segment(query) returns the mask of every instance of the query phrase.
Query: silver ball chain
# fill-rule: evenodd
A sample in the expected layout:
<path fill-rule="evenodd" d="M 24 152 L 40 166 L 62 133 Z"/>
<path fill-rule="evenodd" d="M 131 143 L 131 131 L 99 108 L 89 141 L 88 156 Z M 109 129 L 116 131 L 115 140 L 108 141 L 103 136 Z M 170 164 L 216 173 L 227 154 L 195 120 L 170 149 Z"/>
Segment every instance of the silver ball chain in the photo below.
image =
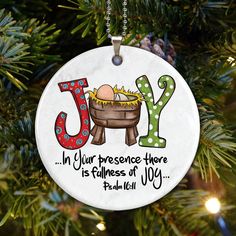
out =
<path fill-rule="evenodd" d="M 108 38 L 112 38 L 110 26 L 111 24 L 111 15 L 112 5 L 111 0 L 107 0 L 106 3 L 106 27 L 107 27 L 106 31 L 108 35 Z M 122 36 L 124 37 L 126 36 L 127 26 L 128 21 L 127 20 L 127 4 L 128 0 L 123 0 L 122 7 L 123 5 L 122 14 L 123 19 Z"/>

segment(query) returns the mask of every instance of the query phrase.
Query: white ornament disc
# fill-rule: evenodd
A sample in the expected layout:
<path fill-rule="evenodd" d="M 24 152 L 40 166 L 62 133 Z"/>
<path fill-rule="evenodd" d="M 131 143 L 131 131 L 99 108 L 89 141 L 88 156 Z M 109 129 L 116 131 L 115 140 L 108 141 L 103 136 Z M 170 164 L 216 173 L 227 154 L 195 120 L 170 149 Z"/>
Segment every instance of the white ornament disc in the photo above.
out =
<path fill-rule="evenodd" d="M 120 52 L 124 62 L 117 67 L 111 62 L 114 54 L 112 45 L 88 51 L 76 57 L 64 65 L 53 77 L 44 91 L 39 104 L 36 117 L 36 137 L 38 149 L 42 160 L 49 174 L 60 187 L 77 200 L 94 207 L 111 210 L 125 210 L 140 207 L 156 201 L 172 190 L 183 178 L 192 164 L 198 146 L 200 129 L 199 117 L 196 103 L 190 89 L 182 77 L 174 68 L 161 58 L 147 51 L 135 47 L 121 46 Z"/>

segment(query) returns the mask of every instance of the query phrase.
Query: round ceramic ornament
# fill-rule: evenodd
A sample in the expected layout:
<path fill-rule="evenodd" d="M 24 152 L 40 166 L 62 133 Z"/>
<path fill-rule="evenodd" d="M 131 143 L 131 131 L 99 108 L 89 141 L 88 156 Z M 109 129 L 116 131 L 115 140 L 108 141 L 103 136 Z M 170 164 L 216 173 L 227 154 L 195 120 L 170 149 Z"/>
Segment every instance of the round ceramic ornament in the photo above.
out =
<path fill-rule="evenodd" d="M 170 65 L 158 56 L 139 48 L 123 46 L 119 49 L 123 60 L 122 64 L 118 66 L 113 64 L 112 59 L 114 52 L 112 46 L 106 46 L 86 52 L 76 57 L 64 65 L 53 77 L 44 91 L 39 104 L 36 117 L 36 137 L 38 149 L 42 160 L 49 174 L 60 187 L 77 200 L 94 207 L 111 210 L 124 210 L 140 207 L 158 200 L 172 190 L 182 179 L 190 167 L 195 155 L 198 146 L 200 127 L 197 106 L 189 87 L 179 73 Z"/>

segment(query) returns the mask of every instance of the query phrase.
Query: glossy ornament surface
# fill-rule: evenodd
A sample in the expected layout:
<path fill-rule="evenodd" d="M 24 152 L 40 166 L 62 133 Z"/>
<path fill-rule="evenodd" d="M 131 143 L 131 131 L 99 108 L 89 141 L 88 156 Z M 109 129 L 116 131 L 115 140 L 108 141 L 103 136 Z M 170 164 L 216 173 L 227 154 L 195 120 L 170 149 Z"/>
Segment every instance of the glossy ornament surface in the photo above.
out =
<path fill-rule="evenodd" d="M 172 190 L 182 179 L 192 164 L 198 145 L 200 129 L 199 117 L 196 103 L 190 89 L 180 74 L 170 65 L 159 57 L 142 49 L 126 46 L 121 46 L 120 53 L 122 57 L 122 64 L 117 66 L 112 63 L 112 58 L 114 54 L 112 45 L 88 51 L 76 57 L 63 66 L 53 77 L 46 87 L 39 104 L 36 117 L 36 139 L 41 158 L 48 172 L 57 184 L 69 194 L 83 203 L 99 208 L 111 210 L 124 210 L 140 207 L 158 200 Z"/>

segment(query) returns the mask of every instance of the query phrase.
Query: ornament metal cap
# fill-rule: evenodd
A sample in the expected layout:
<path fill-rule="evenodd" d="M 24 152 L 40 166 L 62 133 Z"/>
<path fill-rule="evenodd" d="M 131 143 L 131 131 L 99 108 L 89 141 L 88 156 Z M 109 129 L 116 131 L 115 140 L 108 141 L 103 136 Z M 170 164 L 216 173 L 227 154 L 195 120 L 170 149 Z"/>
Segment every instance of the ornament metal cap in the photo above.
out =
<path fill-rule="evenodd" d="M 111 40 L 113 45 L 115 55 L 112 58 L 112 60 L 113 64 L 117 66 L 121 64 L 122 62 L 123 61 L 121 56 L 120 55 L 120 48 L 122 40 L 122 36 L 112 36 Z"/>

